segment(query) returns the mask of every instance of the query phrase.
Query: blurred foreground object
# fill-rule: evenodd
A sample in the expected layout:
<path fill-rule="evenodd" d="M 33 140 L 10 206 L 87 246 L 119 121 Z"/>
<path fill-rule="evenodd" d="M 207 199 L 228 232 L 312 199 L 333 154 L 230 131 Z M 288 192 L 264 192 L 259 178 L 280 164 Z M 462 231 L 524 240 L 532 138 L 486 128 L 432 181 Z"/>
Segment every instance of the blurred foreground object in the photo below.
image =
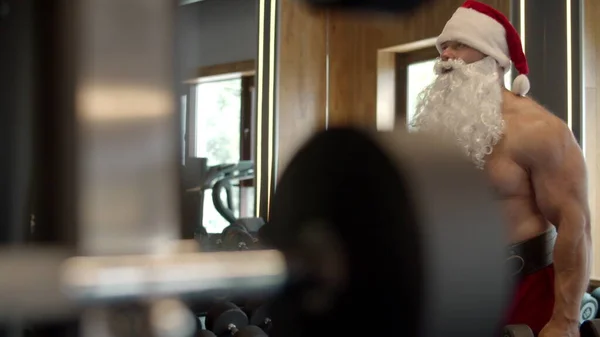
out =
<path fill-rule="evenodd" d="M 281 177 L 272 200 L 271 217 L 261 231 L 263 241 L 282 251 L 290 271 L 303 275 L 303 279 L 291 281 L 275 302 L 272 309 L 273 335 L 290 337 L 314 335 L 316 330 L 323 336 L 358 334 L 381 336 L 400 328 L 406 336 L 497 336 L 510 291 L 509 267 L 505 264 L 507 239 L 500 211 L 496 207 L 483 175 L 453 149 L 437 140 L 409 134 L 402 130 L 386 133 L 373 133 L 349 128 L 331 129 L 316 135 L 297 152 Z M 360 325 L 350 323 L 360 310 L 361 321 L 379 323 Z"/>
<path fill-rule="evenodd" d="M 497 330 L 509 298 L 511 272 L 505 263 L 507 242 L 501 217 L 483 177 L 463 156 L 437 142 L 400 131 L 388 134 L 349 129 L 332 129 L 318 133 L 300 149 L 284 172 L 272 201 L 271 220 L 260 230 L 268 249 L 254 251 L 205 253 L 176 250 L 136 254 L 66 257 L 60 254 L 1 254 L 0 269 L 6 280 L 0 283 L 0 317 L 6 319 L 53 319 L 52 314 L 70 315 L 84 308 L 84 330 L 91 335 L 101 325 L 110 326 L 111 308 L 128 303 L 141 305 L 151 313 L 163 307 L 170 308 L 179 323 L 173 325 L 176 331 L 189 331 L 190 322 L 172 299 L 212 302 L 225 290 L 234 296 L 266 295 L 272 303 L 271 318 L 274 323 L 269 335 L 285 337 L 346 335 L 350 333 L 384 335 L 391 327 L 387 324 L 351 324 L 357 310 L 365 321 L 391 322 L 411 336 L 492 336 Z M 145 324 L 153 336 L 168 336 L 169 325 L 149 314 Z M 35 297 L 35 301 L 23 302 L 31 294 L 49 294 Z M 28 268 L 33 262 L 46 268 Z"/>

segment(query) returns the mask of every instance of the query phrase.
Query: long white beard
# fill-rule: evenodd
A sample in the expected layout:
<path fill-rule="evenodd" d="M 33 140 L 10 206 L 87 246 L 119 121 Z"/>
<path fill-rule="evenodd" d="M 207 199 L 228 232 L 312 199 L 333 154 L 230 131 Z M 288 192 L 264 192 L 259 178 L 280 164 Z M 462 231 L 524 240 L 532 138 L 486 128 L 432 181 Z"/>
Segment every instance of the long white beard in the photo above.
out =
<path fill-rule="evenodd" d="M 433 83 L 420 93 L 417 100 L 416 112 L 410 124 L 411 129 L 433 133 L 439 137 L 448 137 L 454 142 L 471 158 L 478 168 L 483 169 L 486 156 L 492 153 L 494 146 L 500 141 L 504 128 L 504 121 L 502 117 L 502 91 L 497 63 L 494 59 L 487 57 L 482 60 L 467 65 L 462 60 L 437 61 L 434 68 L 437 76 Z"/>

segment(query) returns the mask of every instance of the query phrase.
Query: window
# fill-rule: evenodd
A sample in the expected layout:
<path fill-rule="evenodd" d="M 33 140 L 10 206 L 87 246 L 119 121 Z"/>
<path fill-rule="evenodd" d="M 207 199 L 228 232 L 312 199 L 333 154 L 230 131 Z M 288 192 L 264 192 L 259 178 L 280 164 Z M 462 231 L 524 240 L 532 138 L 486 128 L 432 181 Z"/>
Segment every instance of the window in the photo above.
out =
<path fill-rule="evenodd" d="M 206 157 L 209 166 L 228 163 L 234 163 L 240 161 L 240 151 L 241 89 L 241 78 L 232 79 L 198 84 L 196 88 L 196 136 L 195 157 Z"/>
<path fill-rule="evenodd" d="M 413 116 L 415 111 L 417 96 L 422 90 L 434 80 L 435 76 L 433 67 L 437 58 L 440 56 L 435 46 L 429 48 L 423 49 L 405 53 L 398 53 L 396 56 L 395 69 L 396 67 L 396 110 L 395 112 L 397 121 L 404 120 L 407 124 Z"/>
<path fill-rule="evenodd" d="M 437 58 L 432 58 L 428 59 L 415 61 L 401 66 L 406 67 L 402 74 L 406 76 L 405 80 L 406 86 L 402 86 L 406 91 L 406 97 L 405 114 L 407 123 L 410 122 L 416 111 L 417 100 L 419 93 L 435 80 L 434 67 Z M 504 79 L 505 87 L 509 90 L 511 89 L 512 79 L 512 70 L 511 70 L 505 74 Z M 410 57 L 403 57 L 404 60 L 410 59 Z"/>
<path fill-rule="evenodd" d="M 202 82 L 196 85 L 193 92 L 195 96 L 194 103 L 195 124 L 193 130 L 194 138 L 193 156 L 207 158 L 207 163 L 209 167 L 222 164 L 235 164 L 243 160 L 251 160 L 250 143 L 254 134 L 249 126 L 251 122 L 251 84 L 253 84 L 253 76 L 244 76 L 240 75 L 212 81 Z M 233 182 L 232 196 L 233 206 L 232 210 L 236 218 L 253 216 L 254 212 L 254 192 L 253 181 Z M 208 189 L 205 193 L 202 215 L 202 222 L 208 233 L 220 233 L 229 223 L 215 208 L 211 196 L 212 191 Z M 221 200 L 226 200 L 226 194 L 223 190 Z"/>
<path fill-rule="evenodd" d="M 240 96 L 241 92 L 241 78 L 231 79 L 197 84 L 196 93 L 195 157 L 207 157 L 207 163 L 208 167 L 220 164 L 233 164 L 240 161 L 240 130 L 241 108 Z M 215 209 L 209 190 L 205 192 L 202 220 L 204 226 L 209 233 L 221 232 L 229 223 Z M 232 196 L 235 216 L 239 218 L 239 203 L 240 199 L 239 190 L 234 187 Z M 221 198 L 226 198 L 224 191 Z"/>
<path fill-rule="evenodd" d="M 406 120 L 409 124 L 416 111 L 417 98 L 420 92 L 433 82 L 435 78 L 434 70 L 435 59 L 425 61 L 417 62 L 408 65 L 407 70 L 407 74 L 406 113 Z"/>

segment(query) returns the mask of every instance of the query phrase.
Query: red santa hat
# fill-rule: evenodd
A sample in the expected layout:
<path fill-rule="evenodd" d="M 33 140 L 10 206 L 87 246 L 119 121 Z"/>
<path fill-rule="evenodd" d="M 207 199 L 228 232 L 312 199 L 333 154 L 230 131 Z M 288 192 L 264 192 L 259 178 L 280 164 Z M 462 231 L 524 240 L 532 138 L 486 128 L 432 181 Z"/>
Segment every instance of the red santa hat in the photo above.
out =
<path fill-rule="evenodd" d="M 476 1 L 468 0 L 457 10 L 446 24 L 441 34 L 437 39 L 436 44 L 438 51 L 442 52 L 441 44 L 450 41 L 457 41 L 465 44 L 495 59 L 504 70 L 508 72 L 511 60 L 519 74 L 515 79 L 512 86 L 512 91 L 517 94 L 524 95 L 529 91 L 530 85 L 527 75 L 529 71 L 527 60 L 524 54 L 520 37 L 517 31 L 504 14 L 489 6 Z"/>

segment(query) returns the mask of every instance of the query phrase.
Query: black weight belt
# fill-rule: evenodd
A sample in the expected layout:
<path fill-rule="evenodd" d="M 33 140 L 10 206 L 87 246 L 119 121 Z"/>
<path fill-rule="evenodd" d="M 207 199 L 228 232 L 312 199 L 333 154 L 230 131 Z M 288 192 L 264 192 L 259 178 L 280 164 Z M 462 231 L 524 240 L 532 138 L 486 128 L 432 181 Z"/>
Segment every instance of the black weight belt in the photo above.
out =
<path fill-rule="evenodd" d="M 546 267 L 553 263 L 553 249 L 555 244 L 557 233 L 556 229 L 553 225 L 549 230 L 531 239 L 514 244 L 508 247 L 508 255 L 507 262 L 513 272 L 513 276 L 520 278 L 533 273 Z"/>

